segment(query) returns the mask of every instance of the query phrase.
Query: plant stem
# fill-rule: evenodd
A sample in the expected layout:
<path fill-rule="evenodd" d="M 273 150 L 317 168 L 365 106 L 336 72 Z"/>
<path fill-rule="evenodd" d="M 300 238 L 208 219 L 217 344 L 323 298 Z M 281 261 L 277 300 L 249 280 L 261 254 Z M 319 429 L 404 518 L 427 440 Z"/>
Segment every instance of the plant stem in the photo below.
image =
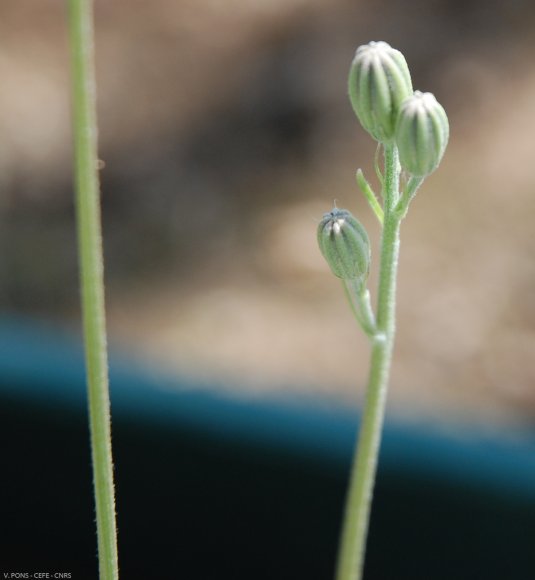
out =
<path fill-rule="evenodd" d="M 74 125 L 76 197 L 76 207 L 81 289 L 88 395 L 90 433 L 97 526 L 100 580 L 118 580 L 118 566 L 111 440 L 111 430 L 104 297 L 102 239 L 101 233 L 97 146 L 96 87 L 94 68 L 93 22 L 92 0 L 69 0 L 69 22 L 72 64 L 72 93 Z"/>
<path fill-rule="evenodd" d="M 342 280 L 344 291 L 350 307 L 356 320 L 364 332 L 370 339 L 374 339 L 377 334 L 377 328 L 374 313 L 371 305 L 369 291 L 363 284 L 354 280 Z"/>
<path fill-rule="evenodd" d="M 395 210 L 401 220 L 404 218 L 408 210 L 409 205 L 412 200 L 416 194 L 418 189 L 424 180 L 424 177 L 412 176 L 409 180 L 396 206 Z"/>
<path fill-rule="evenodd" d="M 398 201 L 399 171 L 396 146 L 392 145 L 385 145 L 385 210 L 381 249 L 381 258 L 377 310 L 377 333 L 372 342 L 371 362 L 364 409 L 359 435 L 357 450 L 352 470 L 347 499 L 337 570 L 337 580 L 358 580 L 362 579 L 367 534 L 369 525 L 370 511 L 379 452 L 386 402 L 387 389 L 395 334 L 395 295 L 399 245 L 400 216 L 393 210 Z"/>
<path fill-rule="evenodd" d="M 372 210 L 376 216 L 380 224 L 382 225 L 384 220 L 384 214 L 383 209 L 379 203 L 376 196 L 367 180 L 365 178 L 361 169 L 358 169 L 356 176 L 357 183 L 359 187 L 365 196 Z"/>

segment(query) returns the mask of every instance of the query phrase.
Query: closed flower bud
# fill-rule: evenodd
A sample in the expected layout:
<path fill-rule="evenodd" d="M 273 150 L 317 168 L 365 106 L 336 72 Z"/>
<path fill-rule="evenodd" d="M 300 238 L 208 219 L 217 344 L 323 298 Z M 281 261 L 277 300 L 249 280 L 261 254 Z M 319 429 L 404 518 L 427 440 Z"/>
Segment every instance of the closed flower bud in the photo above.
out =
<path fill-rule="evenodd" d="M 320 249 L 334 275 L 345 280 L 352 280 L 357 279 L 360 283 L 367 278 L 370 260 L 370 245 L 368 236 L 363 226 L 346 210 L 335 208 L 331 212 L 325 213 L 318 227 L 317 236 Z"/>
<path fill-rule="evenodd" d="M 351 66 L 348 85 L 351 104 L 362 126 L 378 141 L 384 143 L 393 142 L 398 114 L 402 102 L 413 93 L 412 84 L 409 70 L 403 54 L 383 41 L 371 42 L 358 48 Z"/>
<path fill-rule="evenodd" d="M 433 94 L 415 91 L 414 95 L 405 100 L 402 105 L 396 128 L 396 141 L 399 151 L 400 165 L 408 172 L 415 176 L 424 177 L 433 172 L 438 166 L 441 160 L 448 142 L 449 134 L 449 125 L 447 116 L 444 109 L 437 101 Z"/>

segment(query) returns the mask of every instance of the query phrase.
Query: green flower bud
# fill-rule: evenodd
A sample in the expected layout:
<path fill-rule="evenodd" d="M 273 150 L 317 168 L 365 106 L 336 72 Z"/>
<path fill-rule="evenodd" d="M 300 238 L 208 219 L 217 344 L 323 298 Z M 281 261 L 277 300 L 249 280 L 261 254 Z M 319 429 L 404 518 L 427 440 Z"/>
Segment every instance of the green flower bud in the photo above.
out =
<path fill-rule="evenodd" d="M 437 101 L 433 94 L 415 91 L 414 95 L 405 100 L 402 105 L 396 128 L 396 141 L 399 151 L 400 165 L 408 172 L 415 176 L 424 177 L 433 172 L 438 166 L 441 160 L 448 142 L 449 134 L 449 125 L 447 116 L 444 109 Z"/>
<path fill-rule="evenodd" d="M 320 249 L 334 275 L 345 280 L 356 279 L 362 283 L 368 276 L 370 257 L 370 245 L 367 233 L 363 226 L 353 217 L 349 211 L 342 209 L 334 208 L 331 212 L 325 213 L 318 227 L 317 236 Z"/>
<path fill-rule="evenodd" d="M 358 48 L 351 66 L 348 83 L 349 89 L 349 97 L 353 108 L 363 127 L 378 141 L 384 143 L 393 142 L 398 114 L 402 102 L 413 93 L 411 78 L 407 63 L 402 53 L 383 41 L 371 42 Z"/>

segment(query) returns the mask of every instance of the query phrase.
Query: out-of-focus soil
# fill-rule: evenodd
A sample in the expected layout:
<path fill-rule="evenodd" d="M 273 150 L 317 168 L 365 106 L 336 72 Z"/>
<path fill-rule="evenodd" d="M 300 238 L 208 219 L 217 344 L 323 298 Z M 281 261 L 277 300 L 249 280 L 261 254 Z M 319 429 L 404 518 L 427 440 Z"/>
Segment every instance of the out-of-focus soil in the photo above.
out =
<path fill-rule="evenodd" d="M 530 3 L 468 2 L 462 8 L 443 2 L 252 1 L 231 2 L 158 0 L 97 2 L 97 50 L 104 229 L 111 339 L 163 369 L 227 384 L 253 396 L 275 391 L 313 393 L 348 403 L 360 395 L 366 378 L 369 349 L 351 317 L 339 283 L 329 272 L 315 245 L 315 224 L 334 202 L 355 212 L 369 230 L 377 257 L 379 231 L 354 182 L 354 171 L 360 165 L 371 178 L 375 146 L 353 116 L 346 97 L 346 73 L 356 45 L 382 38 L 405 52 L 417 89 L 433 91 L 449 113 L 452 137 L 442 166 L 422 187 L 403 226 L 398 301 L 398 332 L 390 400 L 400 413 L 528 422 L 535 418 L 535 238 L 532 231 L 535 212 L 535 69 L 532 64 L 535 13 Z M 0 162 L 0 299 L 4 309 L 73 323 L 78 316 L 76 258 L 71 192 L 67 40 L 63 15 L 57 3 L 5 0 L 0 7 Z"/>

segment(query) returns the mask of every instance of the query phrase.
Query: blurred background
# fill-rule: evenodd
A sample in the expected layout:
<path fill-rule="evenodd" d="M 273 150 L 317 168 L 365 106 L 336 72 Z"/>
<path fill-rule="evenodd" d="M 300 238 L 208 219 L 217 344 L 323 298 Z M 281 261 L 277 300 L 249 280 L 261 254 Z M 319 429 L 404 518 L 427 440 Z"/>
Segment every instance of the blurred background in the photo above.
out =
<path fill-rule="evenodd" d="M 530 2 L 433 1 L 263 0 L 132 0 L 96 1 L 96 28 L 101 169 L 109 331 L 112 341 L 158 368 L 219 382 L 249 397 L 288 390 L 354 404 L 360 396 L 368 368 L 368 345 L 352 320 L 338 281 L 331 275 L 315 244 L 316 223 L 335 201 L 357 215 L 367 225 L 377 257 L 378 228 L 353 179 L 359 166 L 375 184 L 371 165 L 376 146 L 355 119 L 346 96 L 346 76 L 356 46 L 384 38 L 406 55 L 416 89 L 433 92 L 449 113 L 452 139 L 440 169 L 425 182 L 402 228 L 398 331 L 390 402 L 397 411 L 410 416 L 459 417 L 470 420 L 532 422 L 535 412 L 535 302 L 533 134 L 535 130 L 534 10 Z M 63 3 L 53 1 L 3 0 L 0 7 L 0 210 L 0 308 L 76 328 L 79 316 L 72 185 L 67 43 Z"/>
<path fill-rule="evenodd" d="M 347 72 L 357 45 L 383 39 L 405 54 L 416 89 L 433 92 L 448 112 L 452 137 L 440 169 L 425 181 L 403 225 L 398 300 L 398 330 L 389 403 L 391 416 L 418 423 L 465 424 L 529 433 L 535 418 L 535 239 L 533 233 L 535 136 L 535 8 L 530 1 L 360 0 L 96 0 L 96 40 L 102 199 L 109 332 L 112 351 L 121 351 L 157 376 L 187 378 L 189 391 L 217 385 L 217 392 L 256 405 L 287 399 L 353 410 L 360 404 L 368 368 L 369 346 L 351 316 L 340 285 L 321 258 L 315 239 L 317 222 L 334 204 L 351 210 L 368 228 L 376 258 L 380 231 L 354 180 L 359 166 L 377 189 L 372 163 L 376 145 L 357 122 L 346 96 Z M 1 313 L 79 334 L 79 298 L 72 183 L 68 44 L 63 1 L 1 0 L 0 9 L 0 302 Z M 133 444 L 128 430 L 117 429 L 118 471 L 125 542 L 145 488 L 132 485 L 125 456 L 139 445 L 148 466 L 167 435 Z M 187 476 L 190 493 L 212 477 L 191 458 L 222 458 L 210 448 L 160 450 L 163 465 L 176 453 L 188 467 L 182 472 L 164 473 L 170 506 Z M 322 554 L 321 579 L 332 569 L 347 463 L 341 462 L 335 495 L 325 493 L 323 507 L 331 542 L 325 555 L 302 540 L 303 555 Z M 13 465 L 34 469 L 50 450 L 36 451 L 40 438 L 21 434 L 42 412 L 39 406 L 23 419 L 8 404 L 3 411 L 27 451 L 14 450 Z M 251 489 L 272 477 L 259 470 L 252 484 L 248 478 L 264 459 L 255 456 L 217 470 L 228 489 Z M 80 463 L 80 481 L 64 488 L 65 498 L 83 488 L 89 525 L 91 518 L 88 457 L 79 458 L 73 442 L 72 461 Z M 87 440 L 84 408 L 73 425 L 57 418 L 58 445 L 77 433 L 82 446 Z M 54 372 L 71 358 L 58 356 L 34 362 L 51 388 L 62 380 Z M 444 528 L 445 539 L 428 543 L 452 550 L 451 539 L 473 560 L 472 543 Z M 452 494 L 421 516 L 421 523 L 447 520 Z M 265 489 L 277 506 L 296 505 L 305 488 L 296 482 L 290 497 Z M 510 518 L 520 537 L 529 538 L 526 510 L 522 506 Z M 406 553 L 401 550 L 391 578 L 428 578 L 427 572 L 399 574 Z M 407 504 L 400 530 L 388 524 L 394 543 L 408 534 L 402 523 L 416 517 Z M 334 483 L 334 474 L 321 466 L 314 475 L 317 486 Z M 469 519 L 479 496 L 477 490 L 458 509 Z M 10 492 L 2 491 L 10 510 L 18 503 L 20 491 L 16 484 Z M 294 540 L 305 529 L 302 513 L 287 532 Z M 145 507 L 136 529 L 151 532 L 149 507 Z M 276 460 L 277 469 L 301 470 L 301 463 Z M 190 555 L 194 566 L 203 558 L 201 539 Z M 379 540 L 372 549 L 372 562 L 384 562 Z M 402 488 L 421 502 L 421 490 L 395 485 L 396 494 Z M 11 363 L 8 332 L 1 359 Z M 279 518 L 267 502 L 262 518 Z M 371 286 L 375 289 L 378 260 L 372 263 Z M 265 571 L 266 579 L 287 577 L 280 571 Z M 389 513 L 404 502 L 393 493 Z M 470 539 L 480 538 L 482 526 L 474 524 Z M 491 501 L 489 521 L 501 522 Z M 131 471 L 142 481 L 137 455 Z M 420 546 L 427 540 L 427 524 L 421 526 Z M 486 539 L 480 540 L 482 553 L 493 551 Z M 93 528 L 86 527 L 88 546 L 93 546 Z M 315 506 L 319 490 L 310 488 L 308 493 Z M 34 343 L 46 346 L 47 339 L 35 334 Z M 497 578 L 513 577 L 495 567 Z M 348 450 L 355 434 L 347 427 Z M 424 464 L 436 453 L 427 449 Z M 460 577 L 444 570 L 444 578 Z"/>

